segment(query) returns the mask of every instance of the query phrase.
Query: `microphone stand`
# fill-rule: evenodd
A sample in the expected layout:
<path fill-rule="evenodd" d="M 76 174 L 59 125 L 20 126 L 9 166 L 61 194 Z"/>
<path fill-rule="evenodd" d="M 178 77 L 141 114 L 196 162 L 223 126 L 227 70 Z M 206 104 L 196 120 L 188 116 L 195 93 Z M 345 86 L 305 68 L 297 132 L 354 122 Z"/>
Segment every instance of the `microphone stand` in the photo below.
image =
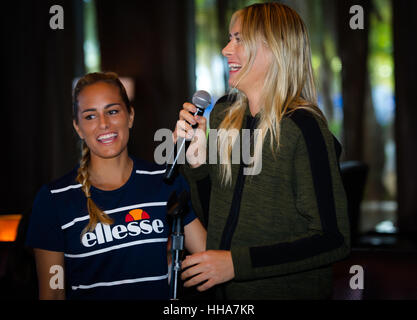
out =
<path fill-rule="evenodd" d="M 178 279 L 178 275 L 181 269 L 180 254 L 184 249 L 184 237 L 182 225 L 182 216 L 187 212 L 188 208 L 188 195 L 187 191 L 183 191 L 178 200 L 175 191 L 171 194 L 168 204 L 168 215 L 172 216 L 173 219 L 171 241 L 172 239 L 171 246 L 172 259 L 171 266 L 171 273 L 170 294 L 171 300 L 178 300 L 177 295 Z"/>

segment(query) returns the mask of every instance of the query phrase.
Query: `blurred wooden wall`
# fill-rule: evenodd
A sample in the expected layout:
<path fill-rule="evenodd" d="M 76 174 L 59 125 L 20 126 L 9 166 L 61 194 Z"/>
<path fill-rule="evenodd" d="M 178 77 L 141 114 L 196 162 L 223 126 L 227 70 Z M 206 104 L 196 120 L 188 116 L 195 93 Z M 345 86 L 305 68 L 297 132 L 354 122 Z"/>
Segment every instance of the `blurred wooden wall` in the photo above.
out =
<path fill-rule="evenodd" d="M 413 0 L 393 0 L 394 38 L 396 107 L 395 133 L 396 137 L 397 177 L 398 221 L 400 232 L 408 234 L 416 237 L 417 231 L 417 101 L 416 97 L 417 89 L 417 81 L 416 76 L 417 72 L 416 43 L 415 39 L 417 28 L 417 21 L 416 17 L 417 9 L 417 1 Z"/>
<path fill-rule="evenodd" d="M 130 153 L 150 161 L 154 160 L 153 151 L 160 142 L 154 142 L 154 133 L 161 128 L 174 129 L 178 115 L 183 103 L 190 100 L 195 89 L 194 9 L 194 1 L 190 0 L 178 1 L 164 0 L 155 2 L 130 0 L 116 1 L 101 0 L 96 2 L 97 10 L 97 18 L 101 51 L 102 70 L 115 72 L 122 76 L 132 77 L 135 82 L 135 98 L 133 102 L 136 115 L 129 146 Z"/>

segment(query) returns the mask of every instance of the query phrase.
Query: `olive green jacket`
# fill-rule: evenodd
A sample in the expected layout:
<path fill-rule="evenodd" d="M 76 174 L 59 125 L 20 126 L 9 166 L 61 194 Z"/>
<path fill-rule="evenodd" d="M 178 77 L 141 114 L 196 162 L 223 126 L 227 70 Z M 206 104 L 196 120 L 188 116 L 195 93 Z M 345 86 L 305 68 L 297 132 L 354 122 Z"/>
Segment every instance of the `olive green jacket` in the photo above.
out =
<path fill-rule="evenodd" d="M 234 231 L 230 249 L 232 254 L 235 278 L 227 283 L 217 286 L 218 297 L 228 299 L 315 299 L 330 298 L 332 293 L 332 263 L 346 257 L 350 251 L 350 239 L 346 197 L 339 170 L 334 138 L 323 121 L 307 111 L 296 111 L 290 116 L 286 117 L 281 121 L 280 144 L 278 151 L 273 152 L 270 147 L 270 137 L 267 133 L 263 146 L 262 159 L 262 170 L 260 174 L 246 177 L 242 194 L 237 225 Z M 232 165 L 233 181 L 232 186 L 222 186 L 219 173 L 219 164 L 206 164 L 192 170 L 188 165 L 183 166 L 183 172 L 190 185 L 193 205 L 196 212 L 207 225 L 207 250 L 219 249 L 223 231 L 230 211 L 239 165 Z M 210 128 L 217 128 L 225 115 L 224 111 L 230 104 L 227 99 L 221 98 L 210 114 Z M 211 186 L 209 194 L 203 194 L 205 186 L 208 182 Z M 204 216 L 204 210 L 208 210 L 208 218 Z M 250 115 L 247 107 L 246 115 Z"/>

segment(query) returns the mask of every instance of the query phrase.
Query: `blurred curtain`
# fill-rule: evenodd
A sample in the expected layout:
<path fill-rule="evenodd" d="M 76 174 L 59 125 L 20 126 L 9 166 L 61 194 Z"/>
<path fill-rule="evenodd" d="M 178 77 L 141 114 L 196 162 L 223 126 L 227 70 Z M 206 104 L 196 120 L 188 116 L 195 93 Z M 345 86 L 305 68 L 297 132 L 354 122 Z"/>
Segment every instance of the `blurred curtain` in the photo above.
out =
<path fill-rule="evenodd" d="M 411 234 L 415 237 L 417 230 L 417 120 L 417 101 L 415 97 L 417 90 L 416 72 L 417 68 L 415 49 L 415 32 L 417 29 L 417 20 L 415 16 L 417 9 L 417 2 L 414 0 L 403 0 L 399 1 L 392 1 L 393 5 L 394 35 L 394 44 L 396 95 L 396 119 L 395 123 L 397 171 L 398 225 L 401 233 Z"/>
<path fill-rule="evenodd" d="M 129 150 L 131 154 L 149 161 L 153 161 L 154 148 L 161 142 L 154 142 L 154 133 L 161 128 L 174 129 L 182 104 L 186 101 L 190 101 L 195 89 L 194 7 L 194 0 L 175 1 L 169 0 L 163 0 L 155 2 L 127 0 L 122 1 L 102 0 L 96 2 L 97 12 L 98 31 L 101 50 L 101 65 L 103 71 L 113 71 L 124 77 L 132 77 L 135 82 L 135 97 L 133 103 L 135 110 L 135 121 L 129 145 Z"/>
<path fill-rule="evenodd" d="M 352 160 L 363 161 L 364 155 L 364 133 L 365 105 L 367 90 L 367 72 L 369 21 L 369 13 L 371 5 L 371 0 L 337 0 L 338 41 L 339 54 L 342 64 L 342 87 L 343 109 L 344 114 L 343 129 L 344 160 Z M 353 15 L 349 14 L 350 8 L 355 5 L 359 5 L 363 8 L 364 18 L 364 29 L 351 29 L 349 22 Z"/>
<path fill-rule="evenodd" d="M 76 138 L 72 128 L 71 89 L 73 78 L 83 72 L 82 33 L 82 2 L 73 0 L 36 1 L 18 0 L 8 3 L 7 12 L 3 14 L 1 19 L 3 39 L 1 58 L 4 76 L 2 109 L 4 117 L 3 122 L 2 155 L 3 159 L 0 214 L 7 213 L 21 213 L 32 205 L 34 196 L 41 185 L 58 177 L 73 167 L 78 159 L 79 152 L 76 143 Z M 49 12 L 51 5 L 61 5 L 64 10 L 64 30 L 52 30 L 49 26 L 50 18 L 54 15 Z"/>

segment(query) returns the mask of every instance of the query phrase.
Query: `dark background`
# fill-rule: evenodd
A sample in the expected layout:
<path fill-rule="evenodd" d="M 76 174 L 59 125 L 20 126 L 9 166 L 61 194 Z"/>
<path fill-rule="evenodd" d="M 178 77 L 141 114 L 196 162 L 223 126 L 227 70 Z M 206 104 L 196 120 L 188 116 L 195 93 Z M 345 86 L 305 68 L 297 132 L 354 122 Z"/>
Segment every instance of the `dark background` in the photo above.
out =
<path fill-rule="evenodd" d="M 2 156 L 9 169 L 2 171 L 2 183 L 0 214 L 21 213 L 30 206 L 37 191 L 41 185 L 62 175 L 74 167 L 80 154 L 76 135 L 72 127 L 71 102 L 72 79 L 84 75 L 83 44 L 83 20 L 82 3 L 78 1 L 13 1 L 9 10 L 2 21 L 2 28 L 4 43 L 1 59 L 5 76 L 3 108 L 6 112 L 5 131 L 7 137 L 4 141 Z M 153 161 L 154 133 L 159 128 L 173 129 L 183 102 L 190 98 L 195 88 L 193 37 L 193 1 L 102 1 L 97 1 L 98 27 L 103 71 L 113 71 L 124 77 L 132 77 L 135 81 L 135 99 L 133 103 L 136 113 L 135 123 L 129 145 L 130 152 L 139 157 Z M 49 26 L 49 9 L 54 3 L 64 7 L 65 24 L 63 30 L 52 30 Z"/>

